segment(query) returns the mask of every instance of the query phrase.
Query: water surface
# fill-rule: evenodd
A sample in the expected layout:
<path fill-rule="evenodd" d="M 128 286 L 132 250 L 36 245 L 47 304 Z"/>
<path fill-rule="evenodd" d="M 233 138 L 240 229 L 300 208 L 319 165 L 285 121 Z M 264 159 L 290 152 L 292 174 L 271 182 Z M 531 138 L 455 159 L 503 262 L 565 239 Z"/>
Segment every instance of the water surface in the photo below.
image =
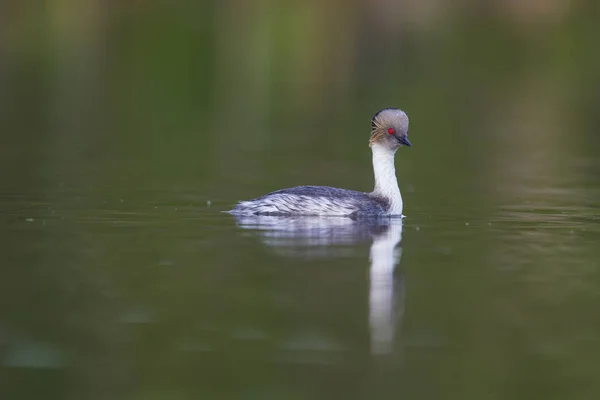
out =
<path fill-rule="evenodd" d="M 477 399 L 600 399 L 600 317 L 600 245 L 600 63 L 595 2 L 577 1 L 464 3 L 458 8 L 441 1 L 397 2 L 256 2 L 237 0 L 226 2 L 48 2 L 41 8 L 10 0 L 0 11 L 0 399 Z M 370 191 L 373 185 L 368 142 L 371 116 L 382 107 L 402 107 L 409 114 L 411 148 L 398 151 L 396 166 L 407 219 L 362 223 L 342 218 L 237 219 L 223 212 L 238 201 L 286 187 L 311 184 Z"/>
<path fill-rule="evenodd" d="M 5 262 L 1 272 L 2 320 L 0 328 L 3 389 L 14 398 L 50 394 L 51 398 L 124 395 L 185 398 L 198 395 L 288 398 L 387 398 L 390 394 L 420 397 L 527 397 L 531 392 L 558 398 L 574 396 L 591 397 L 600 392 L 595 380 L 600 328 L 596 312 L 600 282 L 597 269 L 599 229 L 597 200 L 600 188 L 593 180 L 579 179 L 576 169 L 572 176 L 531 178 L 526 192 L 505 200 L 486 194 L 471 199 L 468 192 L 448 201 L 408 190 L 405 195 L 407 219 L 364 223 L 344 218 L 235 218 L 223 212 L 237 199 L 213 200 L 193 187 L 177 191 L 144 190 L 92 191 L 58 187 L 53 193 L 4 193 L 1 198 Z M 588 158 L 584 164 L 600 162 Z"/>

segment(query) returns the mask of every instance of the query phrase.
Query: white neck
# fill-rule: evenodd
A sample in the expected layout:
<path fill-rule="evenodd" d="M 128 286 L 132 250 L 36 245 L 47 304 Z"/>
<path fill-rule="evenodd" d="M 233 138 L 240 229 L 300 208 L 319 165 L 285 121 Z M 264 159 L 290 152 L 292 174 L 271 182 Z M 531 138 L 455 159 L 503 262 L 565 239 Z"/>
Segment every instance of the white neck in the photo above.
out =
<path fill-rule="evenodd" d="M 394 156 L 396 152 L 376 143 L 372 145 L 373 163 L 375 183 L 373 194 L 379 196 L 383 197 L 390 202 L 390 215 L 402 215 L 403 203 L 395 173 Z"/>

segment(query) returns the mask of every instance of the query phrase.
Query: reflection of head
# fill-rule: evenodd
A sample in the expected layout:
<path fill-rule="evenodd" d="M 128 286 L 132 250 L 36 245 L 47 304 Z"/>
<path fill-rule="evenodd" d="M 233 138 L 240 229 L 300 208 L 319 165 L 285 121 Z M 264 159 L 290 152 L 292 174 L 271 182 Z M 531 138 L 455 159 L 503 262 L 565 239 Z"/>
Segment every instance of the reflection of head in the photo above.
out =
<path fill-rule="evenodd" d="M 370 250 L 369 299 L 369 318 L 371 337 L 371 353 L 376 354 L 390 353 L 393 349 L 393 344 L 397 321 L 402 318 L 404 307 L 404 289 L 403 280 L 395 277 L 395 267 L 400 261 L 402 248 L 395 249 L 401 239 L 402 225 L 392 225 L 386 232 L 378 236 L 374 240 Z"/>
<path fill-rule="evenodd" d="M 371 352 L 376 355 L 392 352 L 397 322 L 402 318 L 404 307 L 404 287 L 403 280 L 394 278 L 395 266 L 400 262 L 401 250 L 395 247 L 401 242 L 402 230 L 402 219 L 375 219 L 353 220 L 349 218 L 258 216 L 236 216 L 237 223 L 241 228 L 255 230 L 261 238 L 262 242 L 282 255 L 293 257 L 337 257 L 347 255 L 348 245 L 371 241 L 370 254 L 369 297 L 369 321 L 371 336 Z"/>

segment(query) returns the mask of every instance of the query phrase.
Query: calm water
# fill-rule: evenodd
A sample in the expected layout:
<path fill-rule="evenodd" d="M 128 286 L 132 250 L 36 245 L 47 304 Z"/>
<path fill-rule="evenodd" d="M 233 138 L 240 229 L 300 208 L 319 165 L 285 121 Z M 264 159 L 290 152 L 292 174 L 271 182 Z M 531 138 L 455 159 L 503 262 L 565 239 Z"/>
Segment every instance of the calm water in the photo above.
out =
<path fill-rule="evenodd" d="M 185 399 L 600 399 L 600 97 L 599 28 L 595 2 L 585 0 L 465 2 L 315 1 L 298 2 L 248 1 L 117 2 L 52 0 L 37 8 L 15 0 L 0 8 L 0 399 L 73 399 L 174 400 Z M 235 203 L 280 188 L 304 184 L 325 185 L 368 191 L 373 188 L 368 141 L 371 114 L 386 106 L 403 108 L 409 116 L 412 148 L 400 150 L 395 160 L 407 219 L 376 224 L 342 219 L 242 219 L 222 213 Z"/>
<path fill-rule="evenodd" d="M 455 180 L 456 190 L 417 181 L 416 166 L 398 172 L 406 203 L 406 220 L 375 224 L 344 219 L 277 218 L 239 219 L 221 212 L 238 199 L 258 194 L 272 184 L 267 179 L 221 188 L 232 196 L 220 199 L 218 182 L 210 182 L 212 194 L 184 180 L 169 183 L 170 190 L 129 187 L 89 187 L 56 182 L 42 191 L 1 193 L 4 263 L 1 272 L 0 360 L 3 392 L 10 398 L 193 398 L 204 394 L 216 398 L 505 398 L 596 398 L 600 393 L 597 377 L 600 347 L 599 293 L 600 184 L 588 171 L 600 168 L 600 159 L 582 153 L 562 155 L 560 173 L 531 173 L 517 180 L 501 175 L 489 191 L 480 190 L 477 173 Z M 419 158 L 402 149 L 397 165 L 419 164 Z M 349 170 L 361 170 L 363 165 L 348 165 Z"/>

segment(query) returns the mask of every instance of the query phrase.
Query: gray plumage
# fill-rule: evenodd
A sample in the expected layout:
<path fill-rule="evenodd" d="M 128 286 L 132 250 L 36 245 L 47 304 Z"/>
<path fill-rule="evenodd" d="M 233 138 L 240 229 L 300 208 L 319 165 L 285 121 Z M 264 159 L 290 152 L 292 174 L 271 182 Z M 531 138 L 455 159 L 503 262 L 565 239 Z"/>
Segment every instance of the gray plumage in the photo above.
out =
<path fill-rule="evenodd" d="M 276 191 L 251 200 L 240 202 L 230 213 L 237 215 L 287 215 L 291 214 L 314 215 L 333 215 L 348 216 L 385 215 L 389 209 L 389 204 L 387 200 L 369 193 L 324 186 L 300 186 Z"/>
<path fill-rule="evenodd" d="M 395 173 L 394 158 L 397 149 L 403 146 L 412 146 L 407 136 L 409 123 L 407 115 L 401 110 L 394 108 L 386 108 L 375 114 L 371 121 L 371 136 L 368 144 L 372 150 L 375 185 L 373 192 L 368 193 L 325 186 L 300 186 L 276 191 L 252 200 L 239 202 L 229 213 L 242 216 L 253 215 L 279 216 L 288 215 L 323 216 L 372 217 L 402 217 L 403 203 Z"/>

